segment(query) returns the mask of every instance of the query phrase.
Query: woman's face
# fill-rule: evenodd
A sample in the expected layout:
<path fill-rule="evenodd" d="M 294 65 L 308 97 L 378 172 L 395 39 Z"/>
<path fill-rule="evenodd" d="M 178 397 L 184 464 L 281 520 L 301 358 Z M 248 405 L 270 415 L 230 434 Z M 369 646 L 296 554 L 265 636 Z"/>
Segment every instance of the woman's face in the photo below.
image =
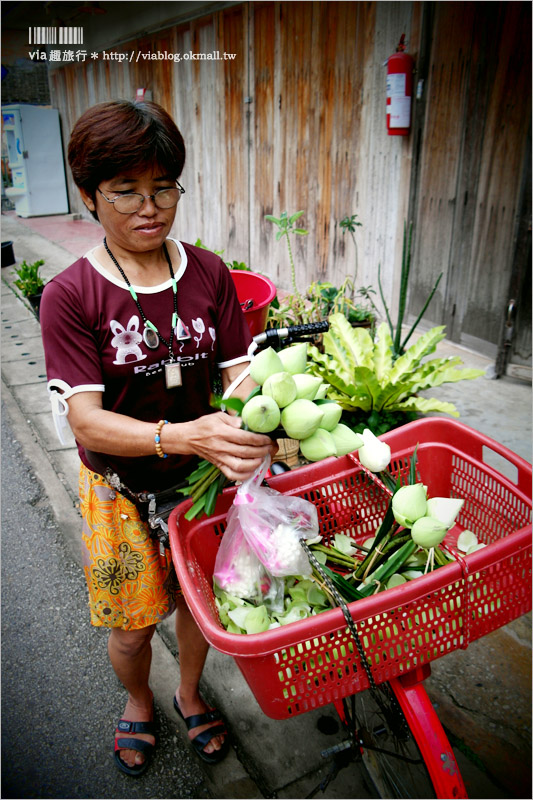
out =
<path fill-rule="evenodd" d="M 175 178 L 164 174 L 164 170 L 156 168 L 143 171 L 120 174 L 111 179 L 102 181 L 93 200 L 84 190 L 80 190 L 83 199 L 89 210 L 96 210 L 99 220 L 105 231 L 107 241 L 112 251 L 114 247 L 135 252 L 146 252 L 160 248 L 170 232 L 176 213 L 176 206 L 164 209 L 158 208 L 148 195 L 152 195 L 160 189 L 176 187 Z M 136 212 L 129 214 L 119 213 L 110 201 L 127 193 L 138 193 L 145 196 L 144 202 Z"/>

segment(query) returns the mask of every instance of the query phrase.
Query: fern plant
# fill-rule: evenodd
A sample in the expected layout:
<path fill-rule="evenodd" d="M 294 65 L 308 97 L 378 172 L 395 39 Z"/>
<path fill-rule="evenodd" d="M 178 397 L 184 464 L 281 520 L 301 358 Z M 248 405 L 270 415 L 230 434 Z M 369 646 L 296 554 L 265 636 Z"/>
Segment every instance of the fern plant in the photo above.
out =
<path fill-rule="evenodd" d="M 330 384 L 328 398 L 337 402 L 346 412 L 363 412 L 368 415 L 373 414 L 444 412 L 458 418 L 459 413 L 452 403 L 434 398 L 425 398 L 418 396 L 418 392 L 447 383 L 480 377 L 485 371 L 471 368 L 458 369 L 463 363 L 459 357 L 424 359 L 435 351 L 437 344 L 445 338 L 445 326 L 436 326 L 422 335 L 404 354 L 394 359 L 394 343 L 388 324 L 384 322 L 378 327 L 374 341 L 367 329 L 352 327 L 341 312 L 329 316 L 329 331 L 323 335 L 324 354 L 313 346 L 309 348 L 309 361 L 308 370 Z"/>

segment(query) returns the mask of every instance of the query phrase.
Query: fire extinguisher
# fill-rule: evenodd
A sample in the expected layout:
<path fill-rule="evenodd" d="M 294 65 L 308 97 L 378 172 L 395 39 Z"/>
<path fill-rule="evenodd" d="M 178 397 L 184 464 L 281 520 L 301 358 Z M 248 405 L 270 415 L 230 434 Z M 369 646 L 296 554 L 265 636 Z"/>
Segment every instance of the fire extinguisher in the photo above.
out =
<path fill-rule="evenodd" d="M 413 81 L 414 61 L 411 55 L 405 52 L 405 34 L 402 34 L 395 53 L 387 59 L 387 104 L 386 108 L 387 118 L 387 130 L 389 135 L 409 135 L 411 120 L 411 109 L 413 90 Z"/>

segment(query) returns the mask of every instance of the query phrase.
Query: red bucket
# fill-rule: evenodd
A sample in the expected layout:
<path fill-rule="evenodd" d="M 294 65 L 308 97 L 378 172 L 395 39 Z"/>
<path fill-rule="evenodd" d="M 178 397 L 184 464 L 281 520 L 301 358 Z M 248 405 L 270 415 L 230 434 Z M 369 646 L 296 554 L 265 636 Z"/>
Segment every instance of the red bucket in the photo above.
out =
<path fill-rule="evenodd" d="M 236 289 L 238 298 L 245 315 L 252 337 L 265 330 L 269 306 L 276 295 L 276 287 L 269 279 L 262 275 L 253 272 L 240 270 L 230 270 Z"/>

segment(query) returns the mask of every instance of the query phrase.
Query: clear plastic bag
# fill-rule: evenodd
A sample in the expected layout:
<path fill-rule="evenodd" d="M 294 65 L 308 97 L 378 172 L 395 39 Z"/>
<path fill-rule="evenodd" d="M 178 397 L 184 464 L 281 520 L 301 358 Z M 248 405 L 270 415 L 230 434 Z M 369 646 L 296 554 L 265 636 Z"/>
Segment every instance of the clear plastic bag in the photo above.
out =
<path fill-rule="evenodd" d="M 218 586 L 230 594 L 249 600 L 256 600 L 262 597 L 261 586 L 264 575 L 264 569 L 261 563 L 246 541 L 239 519 L 236 506 L 232 506 L 228 514 L 226 528 L 216 558 L 213 576 Z"/>
<path fill-rule="evenodd" d="M 299 497 L 286 496 L 262 484 L 270 463 L 268 456 L 254 475 L 242 484 L 237 491 L 233 505 L 228 515 L 228 523 L 216 559 L 214 577 L 221 588 L 239 583 L 260 586 L 261 597 L 276 595 L 278 586 L 271 578 L 282 578 L 290 575 L 309 576 L 313 573 L 308 557 L 299 543 L 300 539 L 314 538 L 319 531 L 317 511 L 314 504 Z"/>

